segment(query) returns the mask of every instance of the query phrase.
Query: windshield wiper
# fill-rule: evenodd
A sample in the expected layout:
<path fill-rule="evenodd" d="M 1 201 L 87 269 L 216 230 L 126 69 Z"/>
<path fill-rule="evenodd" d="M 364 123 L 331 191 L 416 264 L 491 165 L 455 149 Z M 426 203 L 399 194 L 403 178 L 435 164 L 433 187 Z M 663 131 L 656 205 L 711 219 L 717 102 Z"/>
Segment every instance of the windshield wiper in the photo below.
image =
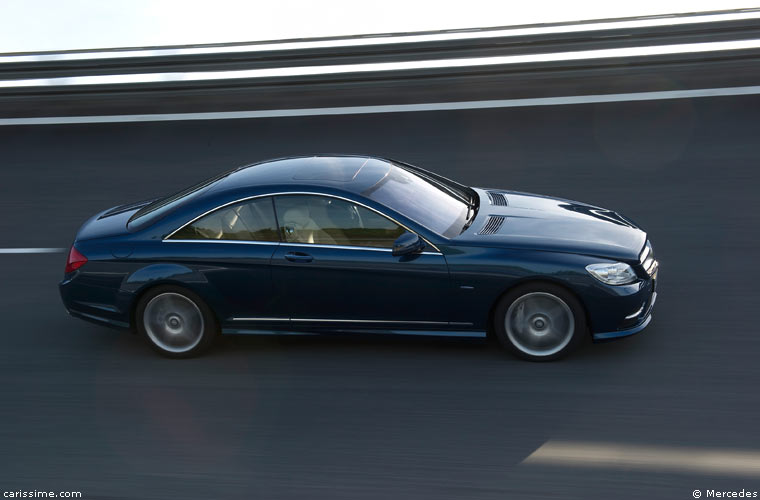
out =
<path fill-rule="evenodd" d="M 476 192 L 473 190 L 469 199 L 467 202 L 467 210 L 466 221 L 460 234 L 467 230 L 472 224 L 476 218 L 479 206 L 479 198 Z"/>

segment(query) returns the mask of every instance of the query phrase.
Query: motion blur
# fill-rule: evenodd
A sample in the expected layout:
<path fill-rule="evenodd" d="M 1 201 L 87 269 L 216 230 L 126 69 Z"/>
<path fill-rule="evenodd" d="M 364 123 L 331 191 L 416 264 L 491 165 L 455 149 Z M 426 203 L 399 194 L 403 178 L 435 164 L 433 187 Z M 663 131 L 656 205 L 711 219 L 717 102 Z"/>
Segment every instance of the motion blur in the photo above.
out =
<path fill-rule="evenodd" d="M 352 37 L 277 43 L 0 55 L 1 245 L 6 269 L 0 285 L 2 318 L 0 441 L 3 445 L 0 490 L 82 491 L 82 498 L 689 498 L 708 492 L 760 491 L 760 437 L 756 431 L 759 339 L 755 316 L 759 267 L 754 258 L 759 232 L 757 123 L 760 118 L 760 11 L 750 9 L 709 14 L 374 37 Z M 164 196 L 235 166 L 271 158 L 332 153 L 398 158 L 469 185 L 537 193 L 613 208 L 647 231 L 662 265 L 656 313 L 645 335 L 581 348 L 563 362 L 536 364 L 512 359 L 478 339 L 398 338 L 363 335 L 332 337 L 226 337 L 205 357 L 174 362 L 156 356 L 130 336 L 66 318 L 57 289 L 76 229 L 91 215 L 117 205 Z M 88 266 L 75 254 L 68 264 Z"/>

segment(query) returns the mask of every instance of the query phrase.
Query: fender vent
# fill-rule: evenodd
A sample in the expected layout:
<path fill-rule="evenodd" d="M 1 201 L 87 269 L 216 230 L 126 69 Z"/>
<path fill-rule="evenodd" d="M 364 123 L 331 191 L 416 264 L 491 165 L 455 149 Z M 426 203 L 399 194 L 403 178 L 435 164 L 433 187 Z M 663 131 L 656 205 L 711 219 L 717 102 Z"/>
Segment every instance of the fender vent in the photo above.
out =
<path fill-rule="evenodd" d="M 487 193 L 490 201 L 492 205 L 497 206 L 508 206 L 507 200 L 503 193 L 492 191 L 488 191 Z"/>
<path fill-rule="evenodd" d="M 489 234 L 493 234 L 499 231 L 505 220 L 506 216 L 490 215 L 486 221 L 483 227 L 478 234 L 485 235 Z"/>

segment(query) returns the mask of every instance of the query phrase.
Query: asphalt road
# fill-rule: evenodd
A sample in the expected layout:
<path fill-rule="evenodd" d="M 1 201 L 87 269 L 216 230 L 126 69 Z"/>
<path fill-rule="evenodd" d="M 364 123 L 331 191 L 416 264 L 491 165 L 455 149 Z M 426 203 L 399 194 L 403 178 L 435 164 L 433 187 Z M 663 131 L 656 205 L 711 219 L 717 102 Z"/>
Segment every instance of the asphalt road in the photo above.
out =
<path fill-rule="evenodd" d="M 758 426 L 760 372 L 757 303 L 760 202 L 759 96 L 557 107 L 288 119 L 86 126 L 0 128 L 0 247 L 66 247 L 82 220 L 97 210 L 170 191 L 239 164 L 276 156 L 322 152 L 368 153 L 396 157 L 479 186 L 510 188 L 582 200 L 621 211 L 647 229 L 661 264 L 660 293 L 652 325 L 638 336 L 618 342 L 586 346 L 565 361 L 545 364 L 522 362 L 480 341 L 376 338 L 226 338 L 207 356 L 178 362 L 158 357 L 136 337 L 66 317 L 55 287 L 62 274 L 64 255 L 2 255 L 0 372 L 0 490 L 74 490 L 96 499 L 317 498 L 467 498 L 690 498 L 695 488 L 760 490 L 760 478 L 657 471 L 526 465 L 520 462 L 549 439 L 651 445 L 760 449 Z"/>

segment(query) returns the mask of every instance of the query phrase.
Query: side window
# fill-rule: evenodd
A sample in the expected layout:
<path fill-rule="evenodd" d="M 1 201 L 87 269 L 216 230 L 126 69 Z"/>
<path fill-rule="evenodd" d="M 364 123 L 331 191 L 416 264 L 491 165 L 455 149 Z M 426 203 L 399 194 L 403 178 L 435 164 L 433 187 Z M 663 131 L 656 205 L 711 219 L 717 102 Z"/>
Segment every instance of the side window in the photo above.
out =
<path fill-rule="evenodd" d="M 266 197 L 243 202 L 222 208 L 211 213 L 186 226 L 175 233 L 170 239 L 189 240 L 233 240 L 279 242 L 271 197 Z"/>
<path fill-rule="evenodd" d="M 282 195 L 275 198 L 276 211 L 283 241 L 295 243 L 302 243 L 391 248 L 395 240 L 404 233 L 405 229 L 384 216 L 358 205 L 342 200 L 329 197 L 312 195 Z"/>

